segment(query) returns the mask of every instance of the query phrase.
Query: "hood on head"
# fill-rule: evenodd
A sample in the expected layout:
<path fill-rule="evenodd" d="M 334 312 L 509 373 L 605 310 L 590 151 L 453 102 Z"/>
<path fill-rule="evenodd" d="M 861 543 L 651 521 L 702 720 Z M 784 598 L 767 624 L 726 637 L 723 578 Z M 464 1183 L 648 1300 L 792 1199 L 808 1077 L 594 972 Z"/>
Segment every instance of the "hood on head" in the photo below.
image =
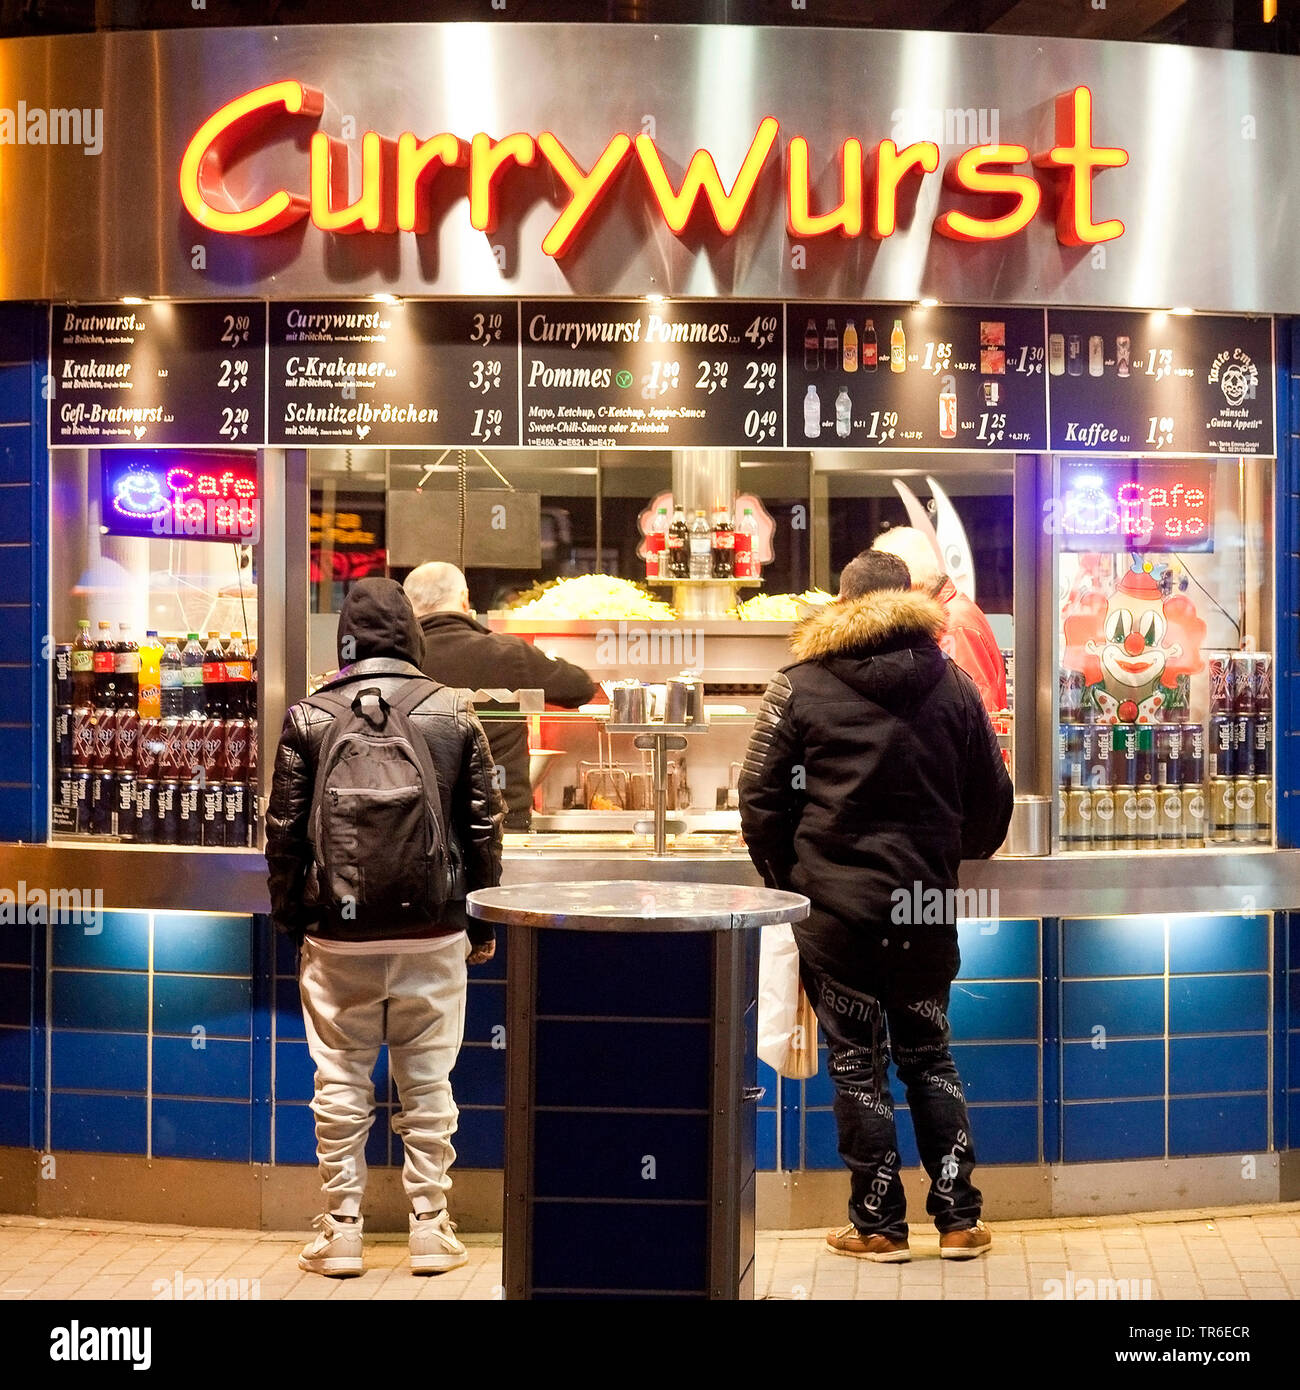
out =
<path fill-rule="evenodd" d="M 913 642 L 935 641 L 946 627 L 946 613 L 939 603 L 918 591 L 890 590 L 873 591 L 853 600 L 832 603 L 798 627 L 792 637 L 791 647 L 796 660 L 814 660 L 849 653 L 868 655 L 874 650 L 892 649 Z"/>
<path fill-rule="evenodd" d="M 339 618 L 337 648 L 340 667 L 371 658 L 401 659 L 420 666 L 423 658 L 423 637 L 410 602 L 401 585 L 392 579 L 375 577 L 360 580 L 348 591 Z"/>

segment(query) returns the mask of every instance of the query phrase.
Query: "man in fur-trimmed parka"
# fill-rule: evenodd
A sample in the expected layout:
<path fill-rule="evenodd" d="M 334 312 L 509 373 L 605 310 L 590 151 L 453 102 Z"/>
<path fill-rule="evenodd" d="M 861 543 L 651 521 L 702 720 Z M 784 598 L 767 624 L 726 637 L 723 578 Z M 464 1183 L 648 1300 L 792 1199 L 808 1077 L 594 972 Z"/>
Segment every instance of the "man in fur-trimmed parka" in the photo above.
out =
<path fill-rule="evenodd" d="M 753 733 L 740 782 L 741 823 L 751 857 L 768 886 L 804 893 L 813 904 L 808 919 L 795 927 L 803 980 L 826 1038 L 841 1156 L 851 1171 L 850 1223 L 826 1238 L 835 1252 L 887 1263 L 910 1259 L 905 1201 L 887 1065 L 891 1055 L 906 1092 L 922 1160 L 931 1181 L 927 1209 L 939 1232 L 942 1258 L 969 1259 L 988 1250 L 992 1238 L 981 1220 L 981 1194 L 972 1182 L 975 1154 L 965 1099 L 949 1046 L 948 997 L 960 964 L 956 930 L 959 861 L 993 854 L 1009 825 L 1014 792 L 974 681 L 937 644 L 947 621 L 940 603 L 911 588 L 907 568 L 895 555 L 868 551 L 845 567 L 839 599 L 799 627 L 791 644 L 796 661 L 772 678 Z"/>

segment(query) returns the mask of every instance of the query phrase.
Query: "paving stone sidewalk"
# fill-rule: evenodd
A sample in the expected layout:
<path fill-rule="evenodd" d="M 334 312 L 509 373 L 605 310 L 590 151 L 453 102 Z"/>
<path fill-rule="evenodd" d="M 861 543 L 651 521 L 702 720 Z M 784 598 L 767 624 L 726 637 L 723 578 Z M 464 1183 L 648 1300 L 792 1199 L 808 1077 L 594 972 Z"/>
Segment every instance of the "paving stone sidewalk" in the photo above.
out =
<path fill-rule="evenodd" d="M 823 1230 L 758 1233 L 756 1295 L 773 1299 L 1013 1299 L 1080 1298 L 1289 1300 L 1300 1296 L 1300 1202 L 1265 1206 L 995 1224 L 991 1254 L 969 1262 L 940 1261 L 934 1231 L 914 1226 L 911 1263 L 889 1266 L 841 1257 L 825 1249 Z M 419 1279 L 407 1271 L 405 1237 L 385 1234 L 366 1237 L 366 1273 L 358 1279 L 337 1280 L 301 1273 L 295 1263 L 307 1232 L 259 1232 L 0 1215 L 0 1300 L 154 1299 L 159 1297 L 294 1299 L 488 1299 L 501 1297 L 501 1249 L 498 1235 L 467 1235 L 471 1261 L 460 1271 Z"/>

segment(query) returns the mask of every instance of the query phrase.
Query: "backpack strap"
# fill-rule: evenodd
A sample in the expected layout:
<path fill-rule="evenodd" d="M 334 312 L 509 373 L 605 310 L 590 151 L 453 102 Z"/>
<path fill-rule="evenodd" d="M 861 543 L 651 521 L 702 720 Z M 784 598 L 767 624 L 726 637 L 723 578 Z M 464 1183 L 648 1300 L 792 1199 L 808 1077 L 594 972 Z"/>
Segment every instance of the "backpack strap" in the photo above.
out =
<path fill-rule="evenodd" d="M 423 776 L 432 793 L 432 813 L 440 834 L 449 869 L 451 842 L 443 815 L 441 798 L 436 767 L 427 741 L 418 730 L 413 729 L 412 746 Z M 431 694 L 444 687 L 430 677 L 412 677 L 387 700 L 389 708 L 408 719 Z"/>

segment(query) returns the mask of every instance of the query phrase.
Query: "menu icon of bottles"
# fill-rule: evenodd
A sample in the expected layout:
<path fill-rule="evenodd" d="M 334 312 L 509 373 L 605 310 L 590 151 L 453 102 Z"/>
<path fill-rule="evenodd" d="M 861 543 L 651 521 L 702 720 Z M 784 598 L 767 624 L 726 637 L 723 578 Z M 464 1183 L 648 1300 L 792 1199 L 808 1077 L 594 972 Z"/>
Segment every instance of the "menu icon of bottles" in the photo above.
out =
<path fill-rule="evenodd" d="M 861 366 L 864 371 L 874 372 L 877 368 L 878 362 L 878 346 L 873 319 L 865 319 L 861 347 Z"/>
<path fill-rule="evenodd" d="M 957 435 L 957 397 L 955 387 L 955 378 L 951 375 L 946 375 L 942 378 L 941 389 L 938 400 L 939 408 L 940 436 L 945 439 L 954 439 Z"/>
<path fill-rule="evenodd" d="M 804 342 L 804 371 L 814 372 L 820 369 L 820 335 L 815 321 L 810 319 L 807 324 Z"/>
<path fill-rule="evenodd" d="M 1065 343 L 1064 335 L 1060 333 L 1051 333 L 1048 340 L 1048 366 L 1049 374 L 1053 376 L 1064 375 L 1066 370 Z"/>
<path fill-rule="evenodd" d="M 895 373 L 901 373 L 905 371 L 906 365 L 906 339 L 901 320 L 896 318 L 890 338 L 890 370 Z"/>
<path fill-rule="evenodd" d="M 856 373 L 859 365 L 859 341 L 854 322 L 851 318 L 846 324 L 842 342 L 842 365 L 845 373 Z"/>
<path fill-rule="evenodd" d="M 1092 335 L 1089 339 L 1089 374 L 1094 377 L 1101 377 L 1104 372 L 1104 344 L 1101 335 Z"/>
<path fill-rule="evenodd" d="M 835 403 L 836 433 L 839 438 L 846 439 L 850 437 L 852 421 L 852 401 L 846 388 L 841 388 Z"/>
<path fill-rule="evenodd" d="M 806 439 L 819 439 L 821 432 L 821 404 L 815 385 L 809 385 L 803 402 L 804 432 Z"/>
<path fill-rule="evenodd" d="M 838 364 L 840 356 L 839 337 L 835 319 L 829 319 L 823 341 L 823 361 L 827 369 L 832 369 Z"/>
<path fill-rule="evenodd" d="M 1130 355 L 1131 351 L 1130 338 L 1126 335 L 1121 335 L 1116 338 L 1116 363 L 1117 375 L 1122 378 L 1127 378 L 1130 374 Z"/>

